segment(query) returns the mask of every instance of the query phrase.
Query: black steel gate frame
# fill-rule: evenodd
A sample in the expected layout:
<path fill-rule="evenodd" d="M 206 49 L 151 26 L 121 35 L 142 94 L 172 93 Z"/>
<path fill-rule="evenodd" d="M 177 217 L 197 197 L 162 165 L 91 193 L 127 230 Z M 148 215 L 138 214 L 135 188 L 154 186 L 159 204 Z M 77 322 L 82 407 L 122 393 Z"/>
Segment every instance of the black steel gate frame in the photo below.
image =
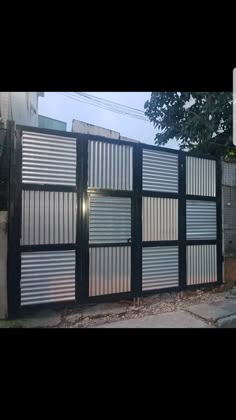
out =
<path fill-rule="evenodd" d="M 11 149 L 9 177 L 9 203 L 8 256 L 8 307 L 9 317 L 15 317 L 25 312 L 44 307 L 67 307 L 85 303 L 119 300 L 129 298 L 140 297 L 151 294 L 213 286 L 222 284 L 222 224 L 221 201 L 221 163 L 220 159 L 204 155 L 199 156 L 177 150 L 144 144 L 110 139 L 98 136 L 24 126 L 15 127 L 13 122 L 8 125 L 8 139 Z M 89 248 L 95 246 L 110 246 L 114 244 L 89 245 L 89 197 L 91 193 L 102 195 L 131 198 L 131 243 L 116 243 L 115 246 L 131 246 L 131 292 L 119 293 L 108 295 L 89 297 Z M 33 190 L 55 191 L 66 192 L 77 192 L 77 215 L 76 242 L 72 244 L 32 245 L 20 246 L 21 232 L 21 204 L 22 190 Z M 76 250 L 75 289 L 75 302 L 61 302 L 31 305 L 21 308 L 20 301 L 21 257 L 22 251 L 47 251 L 51 250 Z M 22 131 L 76 138 L 77 158 L 76 181 L 76 187 L 56 185 L 22 184 L 21 172 L 22 164 Z M 88 188 L 88 140 L 94 140 L 118 145 L 131 146 L 133 150 L 133 191 L 126 191 Z M 142 292 L 142 248 L 153 246 L 172 246 L 177 244 L 179 248 L 179 287 L 160 289 Z M 142 199 L 146 196 L 178 199 L 178 240 L 173 241 L 148 241 L 142 242 Z M 176 154 L 179 156 L 179 192 L 175 193 L 146 191 L 142 190 L 142 149 L 148 149 Z M 187 245 L 202 245 L 205 244 L 217 244 L 217 282 L 200 285 L 186 286 L 186 251 Z M 186 240 L 186 199 L 216 202 L 217 214 L 217 240 Z M 216 161 L 216 197 L 186 195 L 186 156 L 192 156 Z"/>

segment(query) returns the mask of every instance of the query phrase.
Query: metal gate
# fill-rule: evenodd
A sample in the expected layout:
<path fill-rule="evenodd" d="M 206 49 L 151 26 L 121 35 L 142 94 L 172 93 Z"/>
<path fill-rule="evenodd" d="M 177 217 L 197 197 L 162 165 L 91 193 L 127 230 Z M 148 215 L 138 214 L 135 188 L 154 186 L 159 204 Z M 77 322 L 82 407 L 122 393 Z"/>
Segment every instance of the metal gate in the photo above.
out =
<path fill-rule="evenodd" d="M 39 305 L 71 304 L 140 296 L 157 291 L 180 290 L 190 287 L 222 283 L 221 204 L 221 187 L 220 162 L 214 159 L 194 157 L 188 154 L 170 149 L 73 133 L 19 126 L 16 131 L 10 133 L 12 148 L 10 173 L 8 286 L 9 308 L 12 314 L 23 308 L 35 308 Z"/>

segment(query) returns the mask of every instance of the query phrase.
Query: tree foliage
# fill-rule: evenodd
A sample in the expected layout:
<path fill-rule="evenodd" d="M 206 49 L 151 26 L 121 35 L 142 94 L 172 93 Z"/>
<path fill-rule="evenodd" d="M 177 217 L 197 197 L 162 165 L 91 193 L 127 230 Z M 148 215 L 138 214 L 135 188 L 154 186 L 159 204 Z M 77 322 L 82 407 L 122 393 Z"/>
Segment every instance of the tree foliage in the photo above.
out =
<path fill-rule="evenodd" d="M 154 142 L 159 145 L 165 145 L 170 139 L 176 139 L 181 149 L 189 150 L 201 153 L 226 156 L 230 154 L 232 157 L 236 157 L 235 149 L 232 146 L 232 117 L 233 97 L 232 93 L 226 92 L 152 92 L 150 99 L 144 104 L 145 114 L 158 130 Z"/>

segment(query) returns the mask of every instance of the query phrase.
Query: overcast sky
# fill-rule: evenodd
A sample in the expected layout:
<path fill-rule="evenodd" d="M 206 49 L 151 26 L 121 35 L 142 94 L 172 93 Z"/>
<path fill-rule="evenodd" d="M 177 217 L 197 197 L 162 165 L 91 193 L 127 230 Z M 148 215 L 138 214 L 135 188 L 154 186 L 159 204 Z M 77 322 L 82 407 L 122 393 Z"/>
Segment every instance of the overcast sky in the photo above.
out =
<path fill-rule="evenodd" d="M 82 103 L 76 100 L 69 98 L 58 92 L 45 92 L 45 96 L 43 98 L 39 97 L 39 114 L 66 122 L 67 124 L 67 131 L 71 131 L 71 124 L 73 119 L 77 119 L 82 121 L 112 130 L 117 131 L 123 136 L 139 140 L 146 143 L 153 144 L 156 131 L 150 121 L 144 121 L 132 118 L 128 116 L 122 115 L 99 108 L 89 104 Z M 143 110 L 145 101 L 149 99 L 151 94 L 150 92 L 86 92 L 92 95 L 116 102 L 120 104 Z M 166 147 L 177 148 L 177 145 L 175 141 L 169 141 Z"/>

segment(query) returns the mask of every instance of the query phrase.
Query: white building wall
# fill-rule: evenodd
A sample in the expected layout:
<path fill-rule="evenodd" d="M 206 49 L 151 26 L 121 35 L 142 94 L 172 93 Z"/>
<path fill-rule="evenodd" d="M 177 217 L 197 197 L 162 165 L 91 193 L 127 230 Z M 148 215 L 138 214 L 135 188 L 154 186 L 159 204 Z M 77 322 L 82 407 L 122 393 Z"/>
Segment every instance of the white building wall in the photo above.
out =
<path fill-rule="evenodd" d="M 14 120 L 16 124 L 26 125 L 31 126 L 38 126 L 38 92 L 0 92 L 0 117 L 2 118 L 5 128 L 7 120 Z"/>

